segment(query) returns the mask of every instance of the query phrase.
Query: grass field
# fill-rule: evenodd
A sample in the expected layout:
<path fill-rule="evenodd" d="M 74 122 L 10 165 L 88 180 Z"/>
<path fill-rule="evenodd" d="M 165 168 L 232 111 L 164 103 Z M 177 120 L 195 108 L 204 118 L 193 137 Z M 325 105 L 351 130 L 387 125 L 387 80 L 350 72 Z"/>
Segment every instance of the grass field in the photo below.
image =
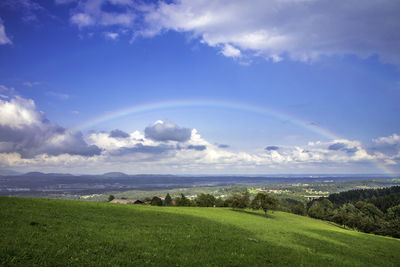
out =
<path fill-rule="evenodd" d="M 7 266 L 63 266 L 67 265 L 86 266 L 108 266 L 112 265 L 151 266 L 266 266 L 398 266 L 400 262 L 400 240 L 342 229 L 326 222 L 276 211 L 266 219 L 261 213 L 249 211 L 237 211 L 221 208 L 168 207 L 157 207 L 77 201 L 0 197 L 0 266 Z"/>

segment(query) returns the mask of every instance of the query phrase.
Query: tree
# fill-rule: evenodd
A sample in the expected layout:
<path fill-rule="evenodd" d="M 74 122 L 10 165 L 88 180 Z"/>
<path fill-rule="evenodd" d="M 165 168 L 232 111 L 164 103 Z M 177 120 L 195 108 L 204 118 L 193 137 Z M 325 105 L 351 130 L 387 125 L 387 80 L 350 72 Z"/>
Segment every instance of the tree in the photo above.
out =
<path fill-rule="evenodd" d="M 236 208 L 243 209 L 249 207 L 250 201 L 250 194 L 247 190 L 240 194 L 236 193 L 229 197 L 227 201 L 233 209 L 238 209 Z"/>
<path fill-rule="evenodd" d="M 243 204 L 245 207 L 249 207 L 250 203 L 250 194 L 248 190 L 246 189 L 242 194 L 242 199 L 241 199 Z"/>
<path fill-rule="evenodd" d="M 298 203 L 290 207 L 290 211 L 295 214 L 300 215 L 304 215 L 302 216 L 306 215 L 306 210 L 303 203 Z"/>
<path fill-rule="evenodd" d="M 367 216 L 373 218 L 374 221 L 376 221 L 384 217 L 384 215 L 382 211 L 377 208 L 374 204 L 368 203 L 361 208 L 361 212 L 365 214 Z"/>
<path fill-rule="evenodd" d="M 161 198 L 160 198 L 156 196 L 154 196 L 151 201 L 151 205 L 154 206 L 162 206 L 163 203 L 162 202 Z"/>
<path fill-rule="evenodd" d="M 191 203 L 189 199 L 185 197 L 183 193 L 181 193 L 181 196 L 176 198 L 175 200 L 176 204 L 176 206 L 190 206 Z"/>
<path fill-rule="evenodd" d="M 109 195 L 108 200 L 110 202 L 114 199 L 115 199 L 114 195 Z"/>
<path fill-rule="evenodd" d="M 387 214 L 387 219 L 390 220 L 397 221 L 399 224 L 400 226 L 400 205 L 396 205 L 388 209 Z"/>
<path fill-rule="evenodd" d="M 389 208 L 386 215 L 387 222 L 384 233 L 390 235 L 394 237 L 400 238 L 400 205 L 396 205 L 396 206 Z"/>
<path fill-rule="evenodd" d="M 262 209 L 264 212 L 266 217 L 267 215 L 267 211 L 270 209 L 275 209 L 278 207 L 279 203 L 278 199 L 274 198 L 269 195 L 265 193 L 258 193 L 251 203 L 251 208 L 254 209 Z"/>
<path fill-rule="evenodd" d="M 172 204 L 172 199 L 169 193 L 167 193 L 167 194 L 164 201 L 164 205 L 167 206 L 171 206 Z"/>
<path fill-rule="evenodd" d="M 339 224 L 365 232 L 391 236 L 396 237 L 400 237 L 400 186 L 395 186 L 386 188 L 355 190 L 332 194 L 327 198 L 323 198 L 309 202 L 307 205 L 308 209 L 308 215 L 312 217 L 333 221 Z"/>
<path fill-rule="evenodd" d="M 219 198 L 216 198 L 215 202 L 215 206 L 218 207 L 226 207 L 228 206 L 226 202 L 221 197 L 217 197 Z"/>
<path fill-rule="evenodd" d="M 354 205 L 350 203 L 346 203 L 340 207 L 332 217 L 327 218 L 327 219 L 331 219 L 335 222 L 339 224 L 348 226 L 351 228 L 357 228 L 360 224 L 363 218 L 361 213 Z M 320 208 L 317 213 L 318 215 L 323 217 L 314 217 L 317 218 L 324 219 L 324 216 L 326 216 L 326 212 L 324 215 L 324 212 L 322 208 Z M 311 208 L 310 207 L 309 214 L 311 216 L 310 212 Z"/>
<path fill-rule="evenodd" d="M 323 198 L 325 199 L 319 200 L 314 200 L 312 204 L 308 211 L 308 215 L 311 217 L 321 219 L 326 219 L 326 220 L 330 219 L 333 215 L 333 205 L 330 200 Z"/>
<path fill-rule="evenodd" d="M 214 196 L 209 194 L 205 194 L 201 193 L 196 199 L 196 202 L 197 206 L 204 207 L 212 207 L 216 204 L 216 200 Z"/>

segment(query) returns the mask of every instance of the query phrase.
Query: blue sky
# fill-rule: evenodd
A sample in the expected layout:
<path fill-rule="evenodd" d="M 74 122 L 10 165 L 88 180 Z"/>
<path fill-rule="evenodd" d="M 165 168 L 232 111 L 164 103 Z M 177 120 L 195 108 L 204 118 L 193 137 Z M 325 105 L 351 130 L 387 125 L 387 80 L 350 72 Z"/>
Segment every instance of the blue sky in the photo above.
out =
<path fill-rule="evenodd" d="M 122 0 L 55 1 L 5 0 L 0 5 L 0 150 L 0 168 L 24 171 L 36 170 L 81 173 L 97 173 L 109 171 L 124 171 L 130 173 L 215 173 L 219 174 L 310 173 L 395 173 L 400 171 L 400 69 L 400 4 L 396 1 L 348 1 L 347 5 L 324 0 L 298 1 L 177 1 L 157 2 Z M 110 134 L 116 128 L 128 134 L 114 137 Z M 278 149 L 265 149 L 273 145 Z M 153 136 L 146 133 L 158 132 Z"/>

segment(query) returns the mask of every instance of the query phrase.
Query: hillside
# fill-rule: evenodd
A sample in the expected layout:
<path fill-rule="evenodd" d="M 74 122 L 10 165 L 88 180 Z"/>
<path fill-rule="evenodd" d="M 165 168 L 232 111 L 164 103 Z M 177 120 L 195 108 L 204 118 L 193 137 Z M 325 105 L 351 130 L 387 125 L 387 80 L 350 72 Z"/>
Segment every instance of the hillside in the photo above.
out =
<path fill-rule="evenodd" d="M 266 219 L 261 213 L 249 211 L 236 211 L 222 208 L 158 207 L 61 200 L 0 197 L 0 266 L 22 265 L 26 266 L 39 265 L 53 266 L 62 265 L 77 265 L 81 266 L 116 265 L 190 266 L 197 265 L 232 266 L 282 265 L 299 266 L 395 266 L 400 262 L 400 240 L 342 229 L 327 222 L 276 211 Z"/>

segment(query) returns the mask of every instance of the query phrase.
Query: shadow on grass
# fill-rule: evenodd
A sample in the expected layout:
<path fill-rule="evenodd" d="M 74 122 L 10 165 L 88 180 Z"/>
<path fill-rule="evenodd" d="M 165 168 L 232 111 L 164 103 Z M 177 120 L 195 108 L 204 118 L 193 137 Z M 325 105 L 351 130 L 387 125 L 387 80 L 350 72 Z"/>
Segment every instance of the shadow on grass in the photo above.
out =
<path fill-rule="evenodd" d="M 398 253 L 399 244 L 398 240 L 387 237 L 383 237 L 371 234 L 367 234 L 359 232 L 350 233 L 331 230 L 308 228 L 306 233 L 292 233 L 291 238 L 293 242 L 306 248 L 309 248 L 310 252 L 328 256 L 329 255 L 344 259 L 348 262 L 352 262 L 362 266 L 398 266 L 398 262 L 399 258 Z"/>
<path fill-rule="evenodd" d="M 69 265 L 82 266 L 101 266 L 106 262 L 111 265 L 130 266 L 171 266 L 175 265 L 184 266 L 253 266 L 269 264 L 282 265 L 282 260 L 294 264 L 299 255 L 298 251 L 278 243 L 261 240 L 255 233 L 244 228 L 189 214 L 175 214 L 157 209 L 143 209 L 139 207 L 109 205 L 76 201 L 8 198 L 0 198 L 0 218 L 4 218 L 0 223 L 0 247 L 5 247 L 0 252 L 0 265 L 5 266 L 11 265 L 15 262 L 22 266 L 40 265 L 45 266 Z M 43 225 L 48 225 L 45 232 L 40 230 Z M 279 255 L 285 250 L 285 258 Z M 247 211 L 254 215 L 263 215 Z"/>
<path fill-rule="evenodd" d="M 99 203 L 59 200 L 0 198 L 0 224 L 0 246 L 7 248 L 0 251 L 0 265 L 7 266 L 15 262 L 22 266 L 40 265 L 45 266 L 102 266 L 106 265 L 137 266 L 263 266 L 270 264 L 274 266 L 323 266 L 329 258 L 328 265 L 335 266 L 354 263 L 367 265 L 370 261 L 376 264 L 368 253 L 359 254 L 356 246 L 352 245 L 351 235 L 334 231 L 317 232 L 310 228 L 305 232 L 298 232 L 294 229 L 285 229 L 284 224 L 281 232 L 271 232 L 264 235 L 266 229 L 262 226 L 251 230 L 252 224 L 240 219 L 237 227 L 226 222 L 238 218 L 225 213 L 224 222 L 220 222 L 207 218 L 207 212 L 200 216 L 192 214 L 180 214 L 168 209 L 111 205 Z M 278 215 L 269 214 L 266 218 L 262 212 L 247 210 L 234 210 L 238 212 L 270 219 L 279 218 Z M 384 260 L 391 256 L 388 262 L 400 259 L 397 255 L 389 254 L 382 250 L 381 265 L 386 266 Z M 31 222 L 36 226 L 47 224 L 46 232 L 40 232 L 38 227 L 32 227 Z M 369 251 L 376 249 L 376 245 L 369 243 L 368 247 Z M 398 251 L 399 245 L 394 245 L 390 251 Z M 357 237 L 357 243 L 363 242 L 362 237 Z M 384 249 L 386 243 L 382 242 L 378 245 Z M 327 234 L 330 240 L 326 241 Z"/>
<path fill-rule="evenodd" d="M 270 213 L 272 213 L 272 211 L 271 211 L 268 213 L 267 214 L 258 212 L 257 211 L 247 210 L 235 209 L 233 209 L 231 210 L 236 212 L 248 214 L 258 216 L 265 218 L 275 219 L 274 218 L 276 217 Z"/>

